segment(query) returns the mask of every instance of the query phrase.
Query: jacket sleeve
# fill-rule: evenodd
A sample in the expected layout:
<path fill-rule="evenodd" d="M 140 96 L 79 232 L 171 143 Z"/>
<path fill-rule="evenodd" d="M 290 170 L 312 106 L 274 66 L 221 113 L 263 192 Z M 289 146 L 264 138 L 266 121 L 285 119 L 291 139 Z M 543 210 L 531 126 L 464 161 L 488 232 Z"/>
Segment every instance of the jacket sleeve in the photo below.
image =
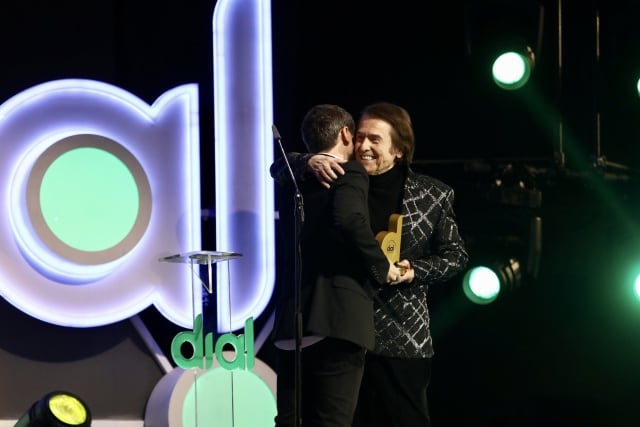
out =
<path fill-rule="evenodd" d="M 301 181 L 308 177 L 307 170 L 307 165 L 309 158 L 313 155 L 310 153 L 305 153 L 292 152 L 287 153 L 286 158 L 290 165 L 296 180 Z M 279 156 L 270 167 L 270 174 L 277 184 L 281 185 L 286 182 L 291 180 L 291 172 L 290 172 L 284 157 Z"/>
<path fill-rule="evenodd" d="M 407 247 L 406 253 L 401 253 L 401 258 L 409 259 L 415 272 L 414 284 L 422 284 L 426 285 L 445 281 L 451 279 L 465 268 L 469 257 L 463 240 L 460 234 L 453 207 L 454 193 L 453 189 L 437 181 L 425 186 L 416 186 L 421 190 L 412 193 L 405 200 L 405 209 L 408 209 L 408 223 L 404 225 L 402 247 Z"/>

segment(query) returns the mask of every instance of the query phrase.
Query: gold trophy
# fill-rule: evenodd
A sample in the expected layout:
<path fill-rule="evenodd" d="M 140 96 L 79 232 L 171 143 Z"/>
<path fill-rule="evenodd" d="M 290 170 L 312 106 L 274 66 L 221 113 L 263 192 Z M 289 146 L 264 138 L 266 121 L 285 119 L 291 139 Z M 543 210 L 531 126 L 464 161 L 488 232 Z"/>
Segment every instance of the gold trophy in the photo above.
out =
<path fill-rule="evenodd" d="M 375 237 L 389 261 L 396 265 L 400 260 L 400 255 L 401 233 L 403 220 L 402 219 L 402 215 L 398 214 L 391 214 L 389 220 L 388 231 L 380 231 Z M 407 270 L 403 267 L 398 266 L 403 276 Z"/>

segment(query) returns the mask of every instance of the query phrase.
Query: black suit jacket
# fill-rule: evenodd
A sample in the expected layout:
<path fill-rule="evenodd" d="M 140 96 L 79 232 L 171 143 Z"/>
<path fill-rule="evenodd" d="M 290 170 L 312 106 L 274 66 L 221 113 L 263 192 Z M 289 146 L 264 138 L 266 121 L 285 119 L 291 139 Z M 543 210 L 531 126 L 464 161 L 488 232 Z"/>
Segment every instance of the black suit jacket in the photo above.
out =
<path fill-rule="evenodd" d="M 375 345 L 372 292 L 386 281 L 388 263 L 371 230 L 368 211 L 368 189 L 369 177 L 359 162 L 351 161 L 343 164 L 345 172 L 330 189 L 323 188 L 315 179 L 298 182 L 302 196 L 304 209 L 304 222 L 301 229 L 299 245 L 301 256 L 300 288 L 303 334 L 327 336 L 347 340 L 372 350 Z M 291 183 L 284 180 L 285 190 L 280 197 L 280 236 L 286 241 L 283 247 L 288 273 L 283 274 L 278 284 L 279 303 L 276 308 L 276 320 L 274 330 L 274 340 L 295 338 L 295 306 L 294 293 L 297 280 L 291 269 L 295 267 L 294 261 L 296 256 L 295 231 L 294 200 Z"/>

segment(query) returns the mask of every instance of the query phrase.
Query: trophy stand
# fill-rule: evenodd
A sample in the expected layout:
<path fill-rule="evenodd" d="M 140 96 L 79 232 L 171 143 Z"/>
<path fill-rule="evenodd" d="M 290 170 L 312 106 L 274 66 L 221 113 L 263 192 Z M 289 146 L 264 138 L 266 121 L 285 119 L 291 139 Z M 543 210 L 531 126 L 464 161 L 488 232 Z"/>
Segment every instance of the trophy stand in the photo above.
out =
<path fill-rule="evenodd" d="M 204 309 L 202 301 L 202 292 L 200 285 L 204 287 L 209 294 L 213 294 L 213 264 L 224 262 L 241 257 L 243 254 L 232 252 L 208 251 L 194 251 L 160 258 L 159 261 L 164 262 L 182 263 L 189 265 L 191 272 L 191 281 L 192 311 L 194 319 L 194 328 L 196 328 L 196 319 L 199 314 L 201 318 L 200 332 L 203 336 L 204 322 Z M 203 355 L 200 366 L 195 366 L 192 368 L 194 375 L 193 383 L 195 384 L 194 415 L 195 425 L 198 426 L 198 379 L 199 375 L 207 370 L 207 359 L 208 355 Z M 200 268 L 202 266 L 206 266 L 206 280 L 203 280 Z M 228 296 L 229 313 L 231 313 L 231 294 L 229 291 Z"/>
<path fill-rule="evenodd" d="M 194 319 L 198 313 L 203 314 L 202 299 L 201 294 L 196 290 L 200 288 L 196 282 L 196 277 L 199 282 L 209 294 L 213 294 L 213 272 L 212 265 L 218 263 L 228 261 L 232 259 L 240 258 L 242 254 L 234 252 L 214 251 L 194 251 L 186 253 L 173 255 L 158 259 L 162 262 L 170 262 L 188 264 L 191 270 L 192 310 Z M 206 266 L 207 270 L 207 274 L 206 281 L 202 279 L 199 269 L 200 266 Z M 231 314 L 231 297 L 229 292 L 229 299 L 228 304 L 229 311 Z"/>

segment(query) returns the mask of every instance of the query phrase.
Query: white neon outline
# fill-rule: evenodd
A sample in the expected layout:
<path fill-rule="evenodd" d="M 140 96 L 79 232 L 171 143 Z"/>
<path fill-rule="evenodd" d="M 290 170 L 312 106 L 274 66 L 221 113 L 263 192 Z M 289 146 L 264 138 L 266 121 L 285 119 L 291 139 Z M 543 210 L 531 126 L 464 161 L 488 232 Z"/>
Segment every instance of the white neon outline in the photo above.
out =
<path fill-rule="evenodd" d="M 192 281 L 191 273 L 187 266 L 167 265 L 158 261 L 160 256 L 201 249 L 198 86 L 194 84 L 180 86 L 163 93 L 151 106 L 124 90 L 102 82 L 80 79 L 65 79 L 40 84 L 22 92 L 0 105 L 0 175 L 9 188 L 0 188 L 4 213 L 0 218 L 0 247 L 4 255 L 0 262 L 0 295 L 22 311 L 41 320 L 63 326 L 80 327 L 100 326 L 129 318 L 152 304 L 169 320 L 186 328 L 193 325 Z M 116 261 L 96 266 L 78 265 L 57 256 L 35 239 L 23 238 L 30 230 L 22 192 L 32 163 L 48 146 L 67 136 L 86 133 L 104 136 L 120 143 L 138 159 L 149 179 L 152 189 L 152 213 L 149 228 L 136 247 Z M 44 277 L 38 272 L 37 265 L 30 265 L 20 251 L 46 262 L 58 276 L 59 281 Z"/>
<path fill-rule="evenodd" d="M 97 265 L 85 266 L 69 261 L 50 250 L 40 240 L 29 221 L 28 211 L 25 203 L 26 193 L 26 186 L 31 168 L 43 152 L 52 145 L 70 136 L 80 134 L 76 130 L 52 135 L 25 151 L 24 155 L 16 165 L 9 186 L 9 220 L 14 238 L 25 256 L 35 264 L 34 268 L 56 278 L 61 281 L 72 283 L 81 283 L 96 280 L 107 275 L 123 262 L 123 258 Z"/>
<path fill-rule="evenodd" d="M 248 317 L 258 317 L 267 305 L 273 292 L 275 277 L 275 243 L 274 186 L 268 170 L 273 160 L 273 139 L 271 132 L 273 117 L 271 46 L 271 0 L 219 0 L 215 6 L 213 20 L 214 104 L 215 137 L 216 219 L 216 250 L 239 252 L 244 256 L 240 259 L 231 261 L 228 268 L 217 268 L 217 319 L 219 332 L 227 332 L 241 328 Z M 249 229 L 253 218 L 259 227 L 252 239 L 244 233 Z"/>

